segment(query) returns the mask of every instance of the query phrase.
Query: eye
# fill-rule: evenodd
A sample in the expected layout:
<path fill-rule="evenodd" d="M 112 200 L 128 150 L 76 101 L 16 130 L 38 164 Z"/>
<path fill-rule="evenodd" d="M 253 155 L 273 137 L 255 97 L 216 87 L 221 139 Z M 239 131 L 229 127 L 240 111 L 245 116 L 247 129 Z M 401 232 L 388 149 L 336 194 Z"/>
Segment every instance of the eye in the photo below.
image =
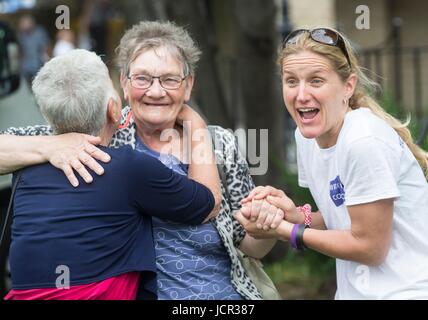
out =
<path fill-rule="evenodd" d="M 323 84 L 324 83 L 323 79 L 319 78 L 314 78 L 311 80 L 311 84 L 316 85 L 314 86 L 319 86 Z"/>
<path fill-rule="evenodd" d="M 147 75 L 135 75 L 134 78 L 137 81 L 145 82 L 149 82 L 151 81 L 151 77 Z"/>
<path fill-rule="evenodd" d="M 297 81 L 295 78 L 285 78 L 284 80 L 285 84 L 286 84 L 290 87 L 292 87 L 296 86 L 298 82 Z"/>
<path fill-rule="evenodd" d="M 162 82 L 166 83 L 170 83 L 174 84 L 180 82 L 181 80 L 181 78 L 176 76 L 166 76 L 161 78 Z"/>

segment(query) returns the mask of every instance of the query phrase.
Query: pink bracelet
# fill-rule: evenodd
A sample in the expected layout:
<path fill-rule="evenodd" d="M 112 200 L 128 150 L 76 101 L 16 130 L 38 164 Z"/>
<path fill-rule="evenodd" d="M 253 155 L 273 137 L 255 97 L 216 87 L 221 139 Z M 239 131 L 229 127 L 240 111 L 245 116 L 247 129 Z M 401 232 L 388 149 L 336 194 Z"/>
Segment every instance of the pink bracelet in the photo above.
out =
<path fill-rule="evenodd" d="M 304 224 L 308 227 L 310 227 L 312 222 L 312 217 L 311 206 L 308 204 L 304 204 L 306 205 L 300 206 L 296 208 L 298 212 L 303 214 L 305 218 L 304 220 Z"/>

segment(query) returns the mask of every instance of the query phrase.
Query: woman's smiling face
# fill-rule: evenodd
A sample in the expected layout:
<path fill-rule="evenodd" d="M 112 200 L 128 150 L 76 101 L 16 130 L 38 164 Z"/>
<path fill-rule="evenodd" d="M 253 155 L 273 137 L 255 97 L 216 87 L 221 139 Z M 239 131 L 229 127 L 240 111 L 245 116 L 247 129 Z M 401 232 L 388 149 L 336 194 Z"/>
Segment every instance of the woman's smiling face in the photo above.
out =
<path fill-rule="evenodd" d="M 191 92 L 193 84 L 193 78 L 190 74 L 181 84 L 178 89 L 170 90 L 165 89 L 159 84 L 159 79 L 155 79 L 150 87 L 146 89 L 139 89 L 132 87 L 129 79 L 125 79 L 124 89 L 125 97 L 128 101 L 133 112 L 135 121 L 144 126 L 148 126 L 159 129 L 169 128 L 173 126 L 184 102 L 190 99 Z M 177 59 L 164 47 L 159 47 L 142 52 L 130 65 L 130 70 L 129 75 L 136 75 L 163 76 L 168 75 L 184 77 L 183 70 L 183 64 Z"/>
<path fill-rule="evenodd" d="M 352 74 L 346 82 L 342 81 L 339 76 L 333 69 L 328 60 L 320 55 L 309 51 L 303 51 L 296 54 L 291 54 L 284 59 L 282 65 L 282 76 L 283 96 L 286 107 L 299 129 L 302 135 L 307 138 L 315 138 L 321 148 L 327 148 L 335 145 L 338 136 L 343 123 L 344 117 L 348 110 L 348 106 L 345 102 L 352 96 L 356 83 L 356 76 Z"/>

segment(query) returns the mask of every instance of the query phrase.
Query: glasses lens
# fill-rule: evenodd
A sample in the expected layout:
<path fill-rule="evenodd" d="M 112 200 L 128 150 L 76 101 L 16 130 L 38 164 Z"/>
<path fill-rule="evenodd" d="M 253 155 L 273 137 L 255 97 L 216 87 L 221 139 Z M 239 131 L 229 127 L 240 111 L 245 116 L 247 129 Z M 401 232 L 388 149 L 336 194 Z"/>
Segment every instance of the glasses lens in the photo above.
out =
<path fill-rule="evenodd" d="M 304 29 L 300 29 L 292 32 L 285 38 L 283 45 L 283 47 L 285 47 L 289 44 L 293 44 L 297 43 L 297 42 L 300 37 L 302 33 L 306 32 L 308 31 Z"/>
<path fill-rule="evenodd" d="M 180 87 L 182 80 L 182 78 L 178 76 L 162 76 L 160 79 L 161 85 L 166 89 L 176 89 Z"/>
<path fill-rule="evenodd" d="M 330 45 L 336 45 L 338 40 L 339 35 L 334 31 L 333 30 L 321 28 L 322 29 L 316 29 L 311 32 L 311 35 L 313 39 L 319 42 Z"/>
<path fill-rule="evenodd" d="M 150 87 L 150 86 L 152 82 L 152 77 L 148 75 L 133 75 L 131 78 L 131 83 L 134 87 L 144 89 Z"/>

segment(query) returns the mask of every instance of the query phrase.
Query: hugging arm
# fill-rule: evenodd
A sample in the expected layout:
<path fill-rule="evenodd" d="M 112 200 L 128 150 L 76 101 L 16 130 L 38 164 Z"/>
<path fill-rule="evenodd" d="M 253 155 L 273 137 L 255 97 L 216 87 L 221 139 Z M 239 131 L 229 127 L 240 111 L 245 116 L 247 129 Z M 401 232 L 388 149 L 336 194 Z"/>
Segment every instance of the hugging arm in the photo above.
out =
<path fill-rule="evenodd" d="M 99 149 L 94 145 L 100 143 L 100 138 L 82 134 L 72 133 L 53 136 L 49 127 L 45 126 L 34 126 L 25 128 L 9 129 L 0 135 L 0 174 L 6 174 L 27 166 L 49 162 L 54 166 L 62 170 L 72 185 L 77 187 L 78 181 L 75 175 L 75 170 L 88 184 L 93 180 L 87 169 L 88 168 L 99 174 L 103 174 L 103 168 L 95 159 L 105 162 L 110 160 L 110 156 Z"/>
<path fill-rule="evenodd" d="M 153 216 L 178 222 L 193 224 L 197 224 L 204 223 L 215 208 L 215 199 L 212 193 L 208 188 L 201 184 L 164 166 L 160 161 L 147 155 L 135 154 L 133 160 L 134 165 L 133 170 L 130 162 L 130 171 L 127 176 L 132 177 L 133 186 L 129 189 L 133 191 L 133 196 L 139 209 L 144 213 Z"/>

